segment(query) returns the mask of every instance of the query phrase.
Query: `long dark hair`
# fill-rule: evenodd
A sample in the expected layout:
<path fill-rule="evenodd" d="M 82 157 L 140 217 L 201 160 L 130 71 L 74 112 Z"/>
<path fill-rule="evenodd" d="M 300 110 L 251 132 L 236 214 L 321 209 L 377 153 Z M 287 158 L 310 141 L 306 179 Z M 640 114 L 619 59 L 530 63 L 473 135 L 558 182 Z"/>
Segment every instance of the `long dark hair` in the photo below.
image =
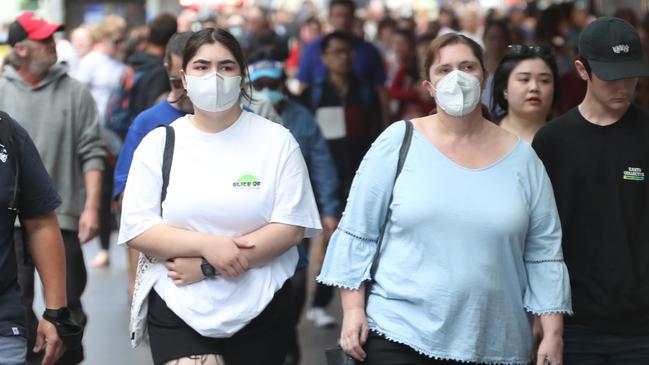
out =
<path fill-rule="evenodd" d="M 510 50 L 506 54 L 498 65 L 494 73 L 492 87 L 492 97 L 491 114 L 497 122 L 504 117 L 508 110 L 508 102 L 504 96 L 504 92 L 507 88 L 508 81 L 512 71 L 516 67 L 523 61 L 533 59 L 542 59 L 550 69 L 553 76 L 554 91 L 553 96 L 553 103 L 558 101 L 560 89 L 559 90 L 560 77 L 556 61 L 550 47 L 537 46 L 517 45 L 515 46 L 510 46 Z"/>
<path fill-rule="evenodd" d="M 182 69 L 186 71 L 188 63 L 196 54 L 201 46 L 208 44 L 212 44 L 219 43 L 231 52 L 240 68 L 241 72 L 241 77 L 245 84 L 250 84 L 248 79 L 248 68 L 241 46 L 233 35 L 227 31 L 220 28 L 207 28 L 193 34 L 188 40 L 183 52 Z M 246 88 L 242 88 L 242 96 L 247 100 L 252 102 L 252 97 Z"/>

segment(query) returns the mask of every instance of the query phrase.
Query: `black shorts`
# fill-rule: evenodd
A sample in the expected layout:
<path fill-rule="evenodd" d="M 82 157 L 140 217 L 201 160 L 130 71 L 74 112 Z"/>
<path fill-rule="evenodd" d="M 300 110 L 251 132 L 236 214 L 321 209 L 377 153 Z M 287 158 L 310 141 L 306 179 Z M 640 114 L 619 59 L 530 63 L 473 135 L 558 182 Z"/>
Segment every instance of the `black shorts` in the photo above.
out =
<path fill-rule="evenodd" d="M 149 306 L 147 321 L 150 344 L 154 364 L 164 364 L 169 361 L 194 355 L 215 354 L 222 355 L 227 365 L 248 365 L 255 364 L 282 365 L 288 349 L 288 338 L 292 324 L 291 317 L 294 310 L 290 280 L 287 280 L 280 290 L 276 292 L 272 300 L 261 313 L 238 332 L 229 338 L 213 338 L 201 336 L 168 308 L 166 304 L 153 289 L 149 295 Z"/>

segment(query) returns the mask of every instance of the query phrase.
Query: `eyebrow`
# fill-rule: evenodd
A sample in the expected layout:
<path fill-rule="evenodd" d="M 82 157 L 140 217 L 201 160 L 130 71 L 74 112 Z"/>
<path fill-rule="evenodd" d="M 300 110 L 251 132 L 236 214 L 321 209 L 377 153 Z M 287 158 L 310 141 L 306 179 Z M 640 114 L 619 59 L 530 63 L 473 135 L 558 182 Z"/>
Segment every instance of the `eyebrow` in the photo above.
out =
<path fill-rule="evenodd" d="M 468 64 L 472 64 L 475 65 L 479 63 L 480 62 L 475 61 L 465 60 L 466 61 L 461 61 L 459 64 L 460 66 Z M 437 66 L 436 68 L 445 67 L 452 67 L 452 64 L 446 63 L 448 64 L 442 64 Z"/>
<path fill-rule="evenodd" d="M 532 72 L 517 72 L 516 75 L 524 75 L 528 76 L 532 75 Z M 541 72 L 543 73 L 539 73 L 536 75 L 543 76 L 552 76 L 552 74 L 547 72 Z"/>
<path fill-rule="evenodd" d="M 209 65 L 211 62 L 207 60 L 203 59 L 198 59 L 194 61 L 193 60 L 192 64 L 198 64 L 205 65 Z M 232 64 L 235 64 L 236 62 L 230 59 L 226 59 L 226 60 L 219 61 L 217 64 L 220 66 Z"/>
<path fill-rule="evenodd" d="M 230 59 L 226 59 L 226 60 L 219 61 L 217 64 L 221 66 L 224 65 L 235 64 L 235 61 L 234 61 Z"/>

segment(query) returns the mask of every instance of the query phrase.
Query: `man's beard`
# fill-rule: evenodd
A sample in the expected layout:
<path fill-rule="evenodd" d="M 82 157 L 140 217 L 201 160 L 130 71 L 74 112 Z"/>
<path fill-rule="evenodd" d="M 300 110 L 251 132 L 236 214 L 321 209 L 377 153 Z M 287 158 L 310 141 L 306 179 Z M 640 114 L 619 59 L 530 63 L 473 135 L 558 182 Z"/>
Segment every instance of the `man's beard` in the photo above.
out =
<path fill-rule="evenodd" d="M 56 62 L 56 56 L 52 59 L 32 59 L 28 61 L 27 67 L 30 72 L 36 74 L 40 75 L 44 75 L 48 73 L 51 68 Z"/>

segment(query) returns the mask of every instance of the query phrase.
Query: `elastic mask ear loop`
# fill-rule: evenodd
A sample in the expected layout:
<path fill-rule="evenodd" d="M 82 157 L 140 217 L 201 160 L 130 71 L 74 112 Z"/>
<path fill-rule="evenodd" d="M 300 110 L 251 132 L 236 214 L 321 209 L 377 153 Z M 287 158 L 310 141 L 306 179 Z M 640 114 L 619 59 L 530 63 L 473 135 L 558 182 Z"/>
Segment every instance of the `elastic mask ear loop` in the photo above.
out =
<path fill-rule="evenodd" d="M 186 93 L 187 93 L 186 89 L 183 89 L 183 92 L 180 97 L 179 96 L 176 100 L 170 101 L 169 102 L 170 104 L 174 104 L 178 102 L 185 97 L 186 97 Z"/>

